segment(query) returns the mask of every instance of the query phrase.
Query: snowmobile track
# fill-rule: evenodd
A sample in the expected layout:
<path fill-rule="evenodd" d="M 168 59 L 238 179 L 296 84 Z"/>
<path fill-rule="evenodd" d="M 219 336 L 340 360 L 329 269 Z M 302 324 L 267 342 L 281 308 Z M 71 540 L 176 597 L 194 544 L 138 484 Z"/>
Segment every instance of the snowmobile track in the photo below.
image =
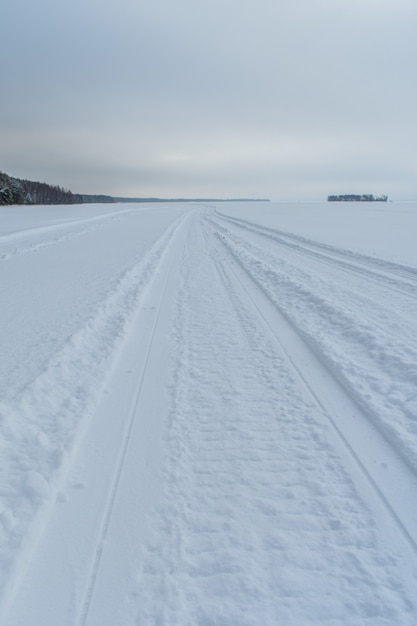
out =
<path fill-rule="evenodd" d="M 131 443 L 133 430 L 136 422 L 139 418 L 139 414 L 144 384 L 149 367 L 150 357 L 153 349 L 164 301 L 168 286 L 176 251 L 175 239 L 185 220 L 181 218 L 172 236 L 169 251 L 160 262 L 159 266 L 155 269 L 154 284 L 150 285 L 153 292 L 157 291 L 158 304 L 154 308 L 154 318 L 145 353 L 140 357 L 141 365 L 141 373 L 134 392 L 131 407 L 127 421 L 127 425 L 118 460 L 115 466 L 107 504 L 103 517 L 103 523 L 96 544 L 92 567 L 88 582 L 80 616 L 78 622 L 79 626 L 84 626 L 88 623 L 90 608 L 93 598 L 107 536 L 119 489 L 123 476 L 123 472 Z M 155 276 L 157 279 L 155 284 Z"/>
<path fill-rule="evenodd" d="M 224 243 L 221 236 L 216 233 L 217 246 L 221 244 L 222 254 L 218 251 L 213 254 L 220 274 L 230 279 L 227 281 L 230 297 L 236 300 L 239 307 L 250 308 L 273 339 L 280 352 L 284 352 L 289 363 L 308 393 L 331 425 L 348 454 L 393 520 L 410 547 L 417 553 L 417 496 L 416 477 L 414 473 L 351 397 L 346 392 L 332 373 L 308 344 L 291 319 L 273 303 L 251 274 L 243 266 L 235 255 Z M 367 458 L 368 449 L 373 449 L 373 458 Z M 344 407 L 343 413 L 336 411 L 340 406 Z M 225 252 L 227 260 L 220 261 Z M 229 289 L 231 285 L 238 288 L 233 291 Z M 389 472 L 381 471 L 381 468 L 389 468 Z M 351 427 L 354 421 L 356 427 L 354 432 Z M 376 444 L 369 447 L 369 442 Z"/>
<path fill-rule="evenodd" d="M 223 222 L 227 222 L 252 235 L 256 235 L 261 238 L 270 240 L 278 245 L 286 248 L 296 254 L 314 259 L 332 266 L 337 266 L 344 271 L 370 280 L 377 284 L 417 300 L 417 272 L 414 268 L 380 259 L 345 250 L 338 249 L 328 245 L 289 233 L 256 225 L 241 219 L 228 217 L 216 211 L 215 216 Z"/>

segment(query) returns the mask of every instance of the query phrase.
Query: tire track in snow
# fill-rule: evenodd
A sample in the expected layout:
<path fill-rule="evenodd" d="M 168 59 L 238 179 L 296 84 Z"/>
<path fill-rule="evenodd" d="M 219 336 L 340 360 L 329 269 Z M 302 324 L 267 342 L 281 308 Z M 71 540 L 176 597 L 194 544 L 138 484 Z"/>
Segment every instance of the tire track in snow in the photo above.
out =
<path fill-rule="evenodd" d="M 413 299 L 417 299 L 417 269 L 412 267 L 346 250 L 342 250 L 307 238 L 254 224 L 242 219 L 229 217 L 217 211 L 213 214 L 221 220 L 234 225 L 242 230 L 272 241 L 277 244 L 303 257 L 310 257 L 333 267 L 337 265 L 343 270 L 366 278 L 383 287 L 407 296 Z"/>
<path fill-rule="evenodd" d="M 222 266 L 222 271 L 231 275 L 233 284 L 240 285 L 241 294 L 277 343 L 285 353 L 290 364 L 299 377 L 311 397 L 329 421 L 343 444 L 378 497 L 382 502 L 409 545 L 417 556 L 417 477 L 385 436 L 377 430 L 354 400 L 349 396 L 332 373 L 306 342 L 291 319 L 277 306 L 220 236 L 215 235 L 233 262 Z M 339 407 L 343 407 L 342 414 Z"/>
<path fill-rule="evenodd" d="M 0 402 L 0 416 L 9 427 L 10 438 L 3 452 L 3 482 L 8 485 L 7 493 L 3 493 L 3 506 L 13 512 L 14 524 L 11 528 L 9 541 L 2 546 L 1 557 L 6 564 L 10 561 L 10 570 L 2 571 L 0 609 L 0 617 L 9 610 L 23 580 L 37 545 L 42 539 L 44 530 L 55 507 L 60 507 L 61 489 L 74 464 L 87 432 L 98 420 L 95 412 L 105 385 L 117 364 L 118 355 L 130 336 L 135 317 L 142 308 L 174 239 L 185 218 L 183 216 L 173 222 L 155 242 L 145 256 L 121 277 L 117 286 L 93 313 L 85 325 L 73 335 L 63 349 L 52 358 L 47 367 L 22 393 L 15 403 Z M 26 477 L 27 457 L 31 455 L 30 473 Z M 27 483 L 27 498 L 22 498 L 21 489 Z M 25 434 L 16 438 L 13 425 L 18 425 L 16 432 Z"/>
<path fill-rule="evenodd" d="M 127 209 L 116 212 L 112 212 L 79 220 L 73 220 L 62 224 L 29 229 L 6 235 L 0 236 L 0 260 L 7 261 L 14 257 L 38 252 L 43 249 L 59 244 L 65 241 L 76 239 L 82 237 L 111 223 L 122 218 L 126 214 L 132 213 L 134 209 Z M 41 236 L 42 240 L 37 242 L 27 243 L 22 242 L 20 246 L 16 246 L 14 243 L 20 240 L 36 238 Z M 45 239 L 45 235 L 51 236 Z"/>
<path fill-rule="evenodd" d="M 179 626 L 197 624 L 226 624 L 244 626 L 287 624 L 335 624 L 391 626 L 401 612 L 402 623 L 413 624 L 412 607 L 412 594 L 404 583 L 403 558 L 391 553 L 375 529 L 375 516 L 357 492 L 334 443 L 333 432 L 275 340 L 241 292 L 234 277 L 226 272 L 230 258 L 213 239 L 206 225 L 193 224 L 183 262 L 173 337 L 172 399 L 167 444 L 169 452 L 165 480 L 165 500 L 152 524 L 155 531 L 137 577 L 137 625 Z M 404 552 L 409 556 L 409 546 L 403 541 Z"/>
<path fill-rule="evenodd" d="M 401 328 L 405 352 L 411 353 L 410 363 L 415 363 L 415 355 L 412 351 L 414 345 L 417 290 L 417 281 L 415 286 L 407 282 L 407 292 L 395 288 L 393 279 L 386 281 L 382 275 L 376 283 L 371 279 L 378 289 L 382 287 L 384 291 L 379 291 L 381 302 L 385 302 L 383 308 L 379 307 L 379 302 L 375 302 L 371 291 L 369 296 L 369 274 L 367 270 L 362 271 L 363 266 L 359 266 L 361 271 L 353 273 L 354 278 L 365 280 L 358 283 L 348 283 L 349 296 L 352 290 L 356 301 L 356 310 L 360 312 L 365 326 L 371 325 L 380 329 L 385 335 L 390 332 L 387 320 L 395 319 L 395 328 Z M 261 231 L 256 227 L 242 227 L 239 219 L 238 228 L 253 236 L 248 239 L 237 239 L 235 232 L 229 230 L 220 222 L 214 221 L 216 227 L 220 230 L 229 238 L 236 240 L 237 245 L 244 245 L 253 257 L 261 263 L 268 265 L 271 269 L 279 267 L 283 272 L 289 273 L 293 270 L 294 278 L 289 276 L 288 281 L 292 281 L 299 290 L 304 289 L 303 295 L 307 296 L 319 306 L 323 297 L 317 288 L 320 284 L 320 280 L 323 275 L 326 281 L 331 281 L 337 286 L 338 282 L 344 284 L 344 264 L 342 268 L 342 276 L 339 275 L 340 265 L 337 261 L 333 263 L 331 255 L 319 260 L 319 272 L 312 290 L 299 285 L 306 277 L 306 270 L 299 267 L 299 259 L 305 266 L 305 260 L 311 258 L 308 251 L 304 251 L 302 244 L 296 246 L 296 252 L 290 255 L 285 254 L 286 246 L 282 244 L 281 239 Z M 332 302 L 327 302 L 329 316 L 336 312 L 339 318 L 347 318 L 343 321 L 348 324 L 350 320 L 346 317 L 346 302 L 338 310 L 332 311 Z M 386 296 L 391 292 L 396 292 L 400 294 L 400 299 L 393 300 Z M 266 241 L 276 245 L 268 250 L 264 250 L 261 244 Z M 314 271 L 314 266 L 307 264 L 307 271 L 311 282 L 311 275 Z M 393 335 L 392 342 L 398 344 L 398 337 Z M 335 268 L 337 273 L 333 278 L 331 273 Z M 398 266 L 405 270 L 415 268 L 408 268 L 404 266 Z M 227 219 L 232 224 L 237 220 Z M 384 261 L 377 259 L 378 263 L 384 263 Z"/>
<path fill-rule="evenodd" d="M 256 238 L 241 239 L 231 230 L 215 221 L 215 228 L 223 234 L 229 247 L 262 288 L 293 323 L 297 325 L 300 333 L 329 369 L 381 432 L 386 439 L 391 441 L 405 461 L 417 472 L 417 465 L 415 413 L 417 406 L 417 397 L 415 393 L 416 360 L 415 335 L 416 330 L 415 315 L 411 318 L 395 311 L 395 303 L 382 292 L 370 292 L 367 300 L 367 284 L 339 285 L 337 276 L 329 279 L 330 271 L 321 269 L 318 273 L 309 265 L 299 268 L 297 263 L 288 262 L 279 245 L 268 252 L 262 251 Z M 410 310 L 415 310 L 415 302 L 409 299 Z M 326 263 L 325 267 L 331 269 L 330 263 Z"/>
<path fill-rule="evenodd" d="M 89 619 L 89 614 L 95 591 L 96 583 L 100 570 L 103 553 L 105 549 L 107 536 L 115 506 L 118 492 L 122 481 L 126 461 L 131 443 L 133 429 L 137 420 L 145 381 L 149 366 L 150 359 L 158 329 L 160 319 L 175 256 L 178 252 L 176 245 L 176 238 L 189 214 L 179 220 L 175 230 L 171 235 L 169 244 L 154 273 L 154 282 L 149 286 L 153 293 L 157 288 L 158 300 L 146 351 L 143 356 L 137 355 L 141 362 L 141 374 L 136 387 L 130 411 L 127 420 L 127 427 L 120 450 L 120 454 L 116 464 L 109 492 L 109 497 L 105 510 L 102 524 L 95 548 L 92 568 L 86 588 L 86 592 L 78 622 L 79 626 L 87 626 Z"/>

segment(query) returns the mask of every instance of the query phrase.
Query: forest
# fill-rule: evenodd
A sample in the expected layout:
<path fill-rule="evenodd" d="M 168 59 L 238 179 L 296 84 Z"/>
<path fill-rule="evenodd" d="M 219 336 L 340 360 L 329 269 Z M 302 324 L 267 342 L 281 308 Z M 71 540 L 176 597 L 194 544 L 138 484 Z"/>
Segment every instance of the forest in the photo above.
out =
<path fill-rule="evenodd" d="M 0 205 L 50 205 L 77 204 L 97 202 L 103 203 L 116 201 L 110 196 L 72 193 L 70 190 L 55 185 L 51 185 L 43 182 L 36 182 L 12 177 L 0 171 Z"/>

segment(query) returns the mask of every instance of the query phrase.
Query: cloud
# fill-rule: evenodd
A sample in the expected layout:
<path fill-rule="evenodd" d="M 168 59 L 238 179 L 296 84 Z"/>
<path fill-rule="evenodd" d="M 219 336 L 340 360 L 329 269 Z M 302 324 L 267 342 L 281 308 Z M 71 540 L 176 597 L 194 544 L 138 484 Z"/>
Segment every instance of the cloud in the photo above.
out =
<path fill-rule="evenodd" d="M 4 94 L 0 106 L 0 167 L 12 174 L 39 178 L 71 187 L 74 191 L 142 195 L 230 195 L 270 195 L 277 198 L 285 187 L 285 196 L 321 197 L 344 181 L 348 191 L 369 181 L 369 187 L 386 179 L 387 187 L 374 192 L 417 196 L 415 159 L 417 87 L 413 77 L 417 45 L 414 30 L 417 6 L 413 0 L 325 0 L 235 0 L 198 3 L 193 0 L 157 0 L 148 4 L 125 0 L 105 2 L 73 0 L 72 4 L 46 0 L 35 4 L 26 0 L 7 0 L 0 53 L 7 59 Z"/>

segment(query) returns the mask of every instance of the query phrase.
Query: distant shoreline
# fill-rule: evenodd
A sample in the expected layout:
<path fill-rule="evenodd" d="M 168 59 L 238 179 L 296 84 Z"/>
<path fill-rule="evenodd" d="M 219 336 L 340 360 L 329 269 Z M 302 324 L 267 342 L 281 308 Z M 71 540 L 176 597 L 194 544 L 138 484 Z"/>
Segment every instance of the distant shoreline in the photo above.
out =
<path fill-rule="evenodd" d="M 144 197 L 123 197 L 100 194 L 84 194 L 74 193 L 69 190 L 58 186 L 36 181 L 31 181 L 10 176 L 0 171 L 0 205 L 64 205 L 94 203 L 174 203 L 197 202 L 269 202 L 269 199 L 261 198 L 172 198 Z"/>
<path fill-rule="evenodd" d="M 151 203 L 164 203 L 177 202 L 181 203 L 188 202 L 270 202 L 270 200 L 265 198 L 170 198 L 166 199 L 160 198 L 135 198 L 113 197 L 114 202 L 128 202 Z"/>

